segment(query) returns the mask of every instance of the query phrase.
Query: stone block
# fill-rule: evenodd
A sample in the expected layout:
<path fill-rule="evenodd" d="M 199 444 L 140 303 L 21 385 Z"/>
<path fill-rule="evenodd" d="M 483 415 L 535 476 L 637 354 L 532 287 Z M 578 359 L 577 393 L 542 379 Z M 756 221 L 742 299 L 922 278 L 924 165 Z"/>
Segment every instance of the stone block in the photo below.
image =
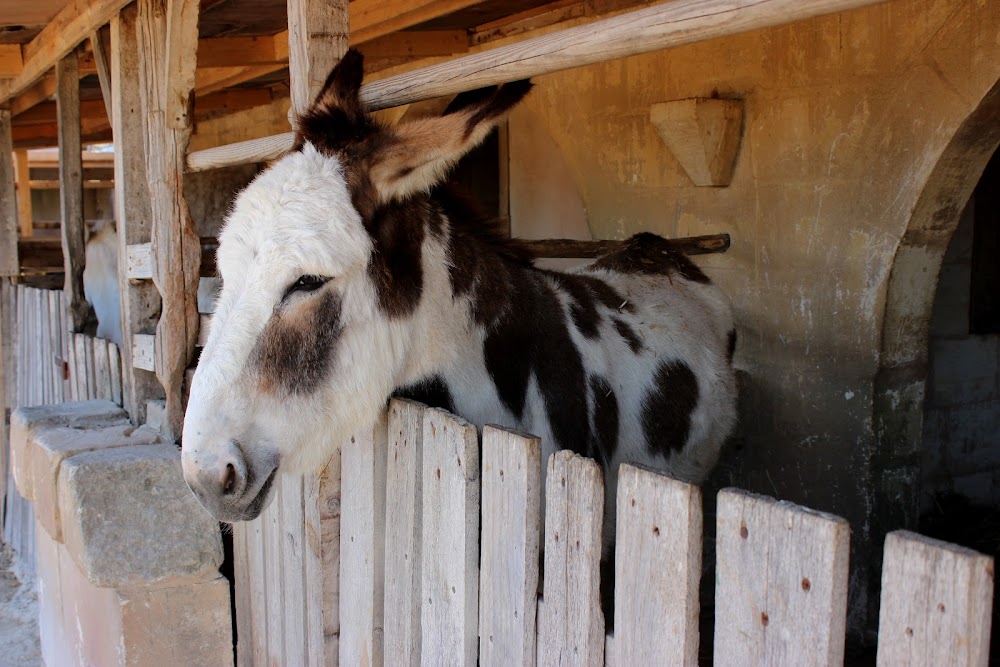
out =
<path fill-rule="evenodd" d="M 131 589 L 118 592 L 122 632 L 121 647 L 123 665 L 161 665 L 212 666 L 233 665 L 233 648 L 229 582 L 221 576 L 211 580 L 172 587 L 151 589 Z"/>
<path fill-rule="evenodd" d="M 178 578 L 206 580 L 215 577 L 223 558 L 221 536 L 218 524 L 199 504 L 182 477 L 179 449 L 172 445 L 143 445 L 97 450 L 71 456 L 62 462 L 57 485 L 64 543 L 80 570 L 96 586 L 119 588 L 172 582 Z"/>
<path fill-rule="evenodd" d="M 35 433 L 42 429 L 57 426 L 96 426 L 128 423 L 127 415 L 119 406 L 109 401 L 96 400 L 88 401 L 19 408 L 12 412 L 10 427 L 10 437 L 11 467 L 18 489 L 22 496 L 28 500 L 34 500 L 26 452 Z"/>
<path fill-rule="evenodd" d="M 58 501 L 57 484 L 60 467 L 65 459 L 84 452 L 117 447 L 158 444 L 165 444 L 157 431 L 146 427 L 136 428 L 128 424 L 115 426 L 93 427 L 69 426 L 46 428 L 36 433 L 26 451 L 29 481 L 34 494 L 35 516 L 43 528 L 57 541 L 62 542 L 62 533 Z"/>

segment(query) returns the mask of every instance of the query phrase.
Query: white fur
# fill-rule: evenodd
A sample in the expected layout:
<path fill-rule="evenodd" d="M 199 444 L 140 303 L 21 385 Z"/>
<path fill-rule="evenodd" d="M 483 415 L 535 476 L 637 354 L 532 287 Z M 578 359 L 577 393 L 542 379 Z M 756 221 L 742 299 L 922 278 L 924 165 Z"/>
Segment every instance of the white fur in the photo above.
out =
<path fill-rule="evenodd" d="M 120 295 L 118 281 L 118 239 L 113 220 L 98 222 L 85 246 L 85 266 L 83 274 L 84 297 L 94 308 L 98 320 L 97 337 L 109 340 L 121 347 L 122 343 L 120 309 Z"/>

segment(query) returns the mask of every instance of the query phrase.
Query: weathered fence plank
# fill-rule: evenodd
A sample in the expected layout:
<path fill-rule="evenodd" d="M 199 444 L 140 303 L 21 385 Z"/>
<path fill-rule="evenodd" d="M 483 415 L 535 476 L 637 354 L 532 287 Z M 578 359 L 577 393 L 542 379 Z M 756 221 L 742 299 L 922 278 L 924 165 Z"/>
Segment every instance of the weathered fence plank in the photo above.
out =
<path fill-rule="evenodd" d="M 53 398 L 55 403 L 60 403 L 65 400 L 64 391 L 65 386 L 63 374 L 62 331 L 61 303 L 59 291 L 51 290 L 47 292 L 48 310 L 50 323 L 49 338 L 50 353 L 48 361 L 53 374 Z"/>
<path fill-rule="evenodd" d="M 742 491 L 727 489 L 719 493 L 717 515 L 717 557 L 715 661 L 718 665 L 766 664 L 825 665 L 843 663 L 844 650 L 849 544 L 849 525 L 841 518 Z"/>
<path fill-rule="evenodd" d="M 117 345 L 108 342 L 111 391 L 111 400 L 123 407 L 123 393 L 122 382 L 123 378 L 122 373 L 120 350 Z"/>
<path fill-rule="evenodd" d="M 388 421 L 388 448 L 386 482 L 385 589 L 384 620 L 385 662 L 390 665 L 418 665 L 421 660 L 421 584 L 422 460 L 423 424 L 426 407 L 413 401 L 395 399 L 390 402 Z"/>
<path fill-rule="evenodd" d="M 539 438 L 487 425 L 483 432 L 481 495 L 482 510 L 481 557 L 479 588 L 479 658 L 482 665 L 531 664 L 535 656 L 541 495 L 541 443 Z"/>
<path fill-rule="evenodd" d="M 330 460 L 318 479 L 318 492 L 321 526 L 321 539 L 322 597 L 321 602 L 324 645 L 324 653 L 327 667 L 335 667 L 339 661 L 340 621 L 340 570 L 342 462 L 342 454 L 338 451 Z"/>
<path fill-rule="evenodd" d="M 877 660 L 879 666 L 907 665 L 915 667 L 942 665 L 984 666 L 989 664 L 989 647 L 994 577 L 994 559 L 974 551 L 905 531 L 895 531 L 887 536 L 884 551 Z"/>
<path fill-rule="evenodd" d="M 282 662 L 286 647 L 286 635 L 284 625 L 285 616 L 284 611 L 285 604 L 283 578 L 284 564 L 282 542 L 282 487 L 289 478 L 281 475 L 275 481 L 274 499 L 260 516 L 263 520 L 262 533 L 264 541 L 267 605 L 262 609 L 265 616 L 268 641 L 268 660 L 265 664 L 273 664 Z"/>
<path fill-rule="evenodd" d="M 622 464 L 618 476 L 615 570 L 615 663 L 621 665 L 697 665 L 699 630 L 698 625 L 702 546 L 702 514 L 700 489 L 653 472 Z"/>
<path fill-rule="evenodd" d="M 281 513 L 279 521 L 283 563 L 281 573 L 283 581 L 285 642 L 285 649 L 282 657 L 287 664 L 302 665 L 308 664 L 308 651 L 305 590 L 306 583 L 304 579 L 305 573 L 303 548 L 305 523 L 304 512 L 303 477 L 299 475 L 289 476 L 285 475 L 279 490 L 281 494 Z"/>
<path fill-rule="evenodd" d="M 477 434 L 474 426 L 441 410 L 429 409 L 424 419 L 423 494 L 423 530 L 421 644 L 423 653 L 445 664 L 476 664 L 477 652 L 480 461 Z"/>
<path fill-rule="evenodd" d="M 548 461 L 546 495 L 543 603 L 539 608 L 538 629 L 539 665 L 591 665 L 604 663 L 605 624 L 600 605 L 600 567 L 604 505 L 603 474 L 595 461 L 566 450 L 553 454 Z"/>
<path fill-rule="evenodd" d="M 270 665 L 269 652 L 267 618 L 267 608 L 268 602 L 266 581 L 268 576 L 266 540 L 266 516 L 262 515 L 247 524 L 247 541 L 248 569 L 251 580 L 255 584 L 251 587 L 250 604 L 250 623 L 253 629 L 251 633 L 253 638 L 252 654 L 254 665 Z"/>
<path fill-rule="evenodd" d="M 254 626 L 250 621 L 250 596 L 253 583 L 251 577 L 247 539 L 250 526 L 249 522 L 233 522 L 232 527 L 234 591 L 234 599 L 235 619 L 237 631 L 236 663 L 237 667 L 251 667 L 253 663 Z"/>
<path fill-rule="evenodd" d="M 367 664 L 377 666 L 383 664 L 384 552 L 385 530 L 386 419 L 383 414 L 372 432 L 353 435 L 342 447 L 342 479 L 349 482 L 342 485 L 341 495 L 340 628 L 339 648 L 341 665 Z"/>
<path fill-rule="evenodd" d="M 95 398 L 111 401 L 112 396 L 111 391 L 111 382 L 110 359 L 108 349 L 108 341 L 96 337 L 93 341 L 94 352 Z"/>

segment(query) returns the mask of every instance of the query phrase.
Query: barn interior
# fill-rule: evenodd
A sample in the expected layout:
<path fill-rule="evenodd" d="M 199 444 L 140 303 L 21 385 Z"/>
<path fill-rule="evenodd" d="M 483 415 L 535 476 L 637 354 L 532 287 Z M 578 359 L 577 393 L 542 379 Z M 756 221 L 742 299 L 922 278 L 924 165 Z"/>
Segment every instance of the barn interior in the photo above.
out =
<path fill-rule="evenodd" d="M 849 653 L 864 661 L 877 628 L 879 579 L 885 534 L 900 528 L 914 529 L 994 555 L 1000 552 L 1000 301 L 996 295 L 1000 235 L 1000 57 L 1000 5 L 990 0 L 891 0 L 534 76 L 535 89 L 501 128 L 455 168 L 456 178 L 519 239 L 580 241 L 538 247 L 551 266 L 576 266 L 597 250 L 593 244 L 651 230 L 668 238 L 729 237 L 695 260 L 732 298 L 738 325 L 736 364 L 743 372 L 739 431 L 705 490 L 706 530 L 713 530 L 714 490 L 734 486 L 837 514 L 851 523 L 851 571 L 848 609 Z M 115 194 L 129 170 L 115 133 L 111 73 L 121 41 L 109 21 L 128 1 L 0 0 L 0 107 L 9 114 L 13 200 L 0 243 L 17 245 L 11 282 L 50 289 L 67 285 L 64 235 L 60 136 L 59 80 L 77 80 L 82 218 L 90 227 L 124 216 Z M 215 240 L 234 194 L 284 149 L 258 143 L 288 132 L 295 105 L 289 59 L 289 7 L 283 0 L 201 0 L 183 190 L 201 252 L 199 276 L 213 277 Z M 349 44 L 365 53 L 366 82 L 378 81 L 648 8 L 671 4 L 671 0 L 351 0 Z M 123 360 L 153 335 L 164 308 L 152 281 L 132 281 L 132 297 L 146 304 L 122 320 Z M 135 368 L 130 415 L 137 424 L 146 422 L 146 400 L 172 400 L 149 368 Z M 387 124 L 442 111 L 452 94 L 378 110 Z M 107 17 L 74 43 L 66 27 L 90 11 Z M 725 106 L 727 118 L 699 116 L 690 100 Z M 122 240 L 118 248 L 151 242 L 148 203 L 140 236 Z M 710 151 L 725 165 L 707 174 L 699 161 Z M 710 616 L 713 590 L 709 575 L 703 584 L 703 610 Z M 78 330 L 96 332 L 97 312 Z M 705 552 L 705 572 L 712 570 L 710 543 Z M 226 155 L 250 145 L 235 161 Z"/>

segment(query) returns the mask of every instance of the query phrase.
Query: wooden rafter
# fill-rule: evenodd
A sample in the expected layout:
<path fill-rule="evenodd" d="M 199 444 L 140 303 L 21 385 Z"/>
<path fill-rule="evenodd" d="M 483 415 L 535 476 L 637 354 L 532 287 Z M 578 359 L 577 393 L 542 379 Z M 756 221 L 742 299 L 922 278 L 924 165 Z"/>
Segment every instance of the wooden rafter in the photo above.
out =
<path fill-rule="evenodd" d="M 0 77 L 12 77 L 20 74 L 23 69 L 23 62 L 20 45 L 15 44 L 2 44 L 0 47 Z"/>
<path fill-rule="evenodd" d="M 22 54 L 24 62 L 22 71 L 15 78 L 0 82 L 0 102 L 5 101 L 29 88 L 62 58 L 72 51 L 91 34 L 105 24 L 123 7 L 132 0 L 71 0 L 46 26 L 34 39 L 23 47 Z"/>

